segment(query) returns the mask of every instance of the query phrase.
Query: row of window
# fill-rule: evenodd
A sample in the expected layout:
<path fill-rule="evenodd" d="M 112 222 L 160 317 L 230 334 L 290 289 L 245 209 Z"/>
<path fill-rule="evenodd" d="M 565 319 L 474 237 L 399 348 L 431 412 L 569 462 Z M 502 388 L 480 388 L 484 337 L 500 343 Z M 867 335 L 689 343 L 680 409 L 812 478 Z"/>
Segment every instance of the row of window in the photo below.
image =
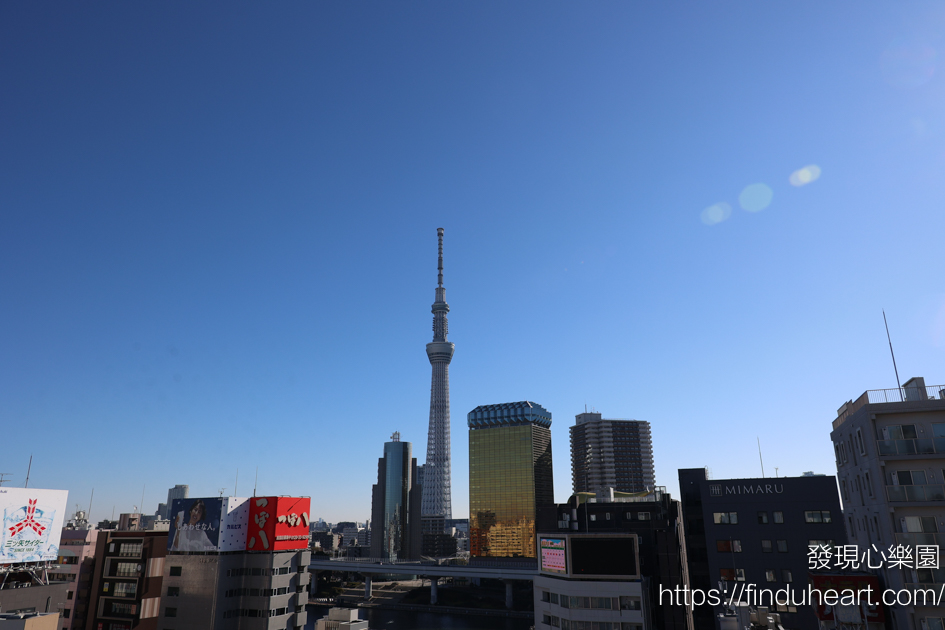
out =
<path fill-rule="evenodd" d="M 633 610 L 641 610 L 640 598 L 626 596 L 614 597 L 587 597 L 562 595 L 542 590 L 541 601 L 559 605 L 564 608 L 575 609 Z"/>
<path fill-rule="evenodd" d="M 268 610 L 262 609 L 232 609 L 224 612 L 223 617 L 226 618 L 249 617 L 276 617 L 292 613 L 293 610 L 285 607 Z M 299 613 L 303 611 L 303 606 L 296 606 L 294 612 Z"/>
<path fill-rule="evenodd" d="M 642 630 L 643 626 L 638 624 L 623 622 L 591 621 L 576 621 L 560 618 L 556 616 L 544 614 L 542 618 L 542 623 L 549 626 L 559 628 L 563 630 Z"/>
<path fill-rule="evenodd" d="M 745 573 L 744 569 L 736 568 L 730 569 L 724 568 L 720 570 L 720 576 L 723 581 L 730 581 L 745 582 Z M 766 582 L 777 582 L 777 569 L 765 569 L 765 576 Z M 793 582 L 792 572 L 787 569 L 780 569 L 781 581 L 787 583 Z"/>
<path fill-rule="evenodd" d="M 631 512 L 627 512 L 625 516 L 626 520 L 638 520 L 642 521 L 651 520 L 651 512 L 639 512 L 635 515 Z M 598 514 L 589 514 L 589 521 L 597 521 Z M 605 513 L 604 516 L 607 521 L 611 520 L 611 513 Z"/>
<path fill-rule="evenodd" d="M 813 510 L 804 512 L 805 518 L 805 523 L 832 523 L 831 514 L 829 510 Z M 713 519 L 715 524 L 738 524 L 738 512 L 714 512 Z M 768 511 L 759 511 L 757 514 L 757 520 L 759 524 L 769 524 Z M 784 515 L 782 511 L 775 511 L 772 514 L 774 524 L 784 524 Z"/>
<path fill-rule="evenodd" d="M 717 540 L 717 551 L 721 553 L 742 553 L 742 547 L 741 540 L 731 539 L 729 540 Z M 776 546 L 778 553 L 788 553 L 788 546 L 786 540 L 776 540 Z M 771 540 L 762 540 L 761 543 L 762 552 L 771 553 L 774 547 Z"/>
<path fill-rule="evenodd" d="M 290 573 L 290 567 L 281 567 L 272 569 L 262 568 L 245 568 L 229 569 L 226 573 L 227 577 L 254 576 L 284 575 Z M 298 571 L 300 573 L 304 572 L 305 568 L 304 566 L 299 566 Z"/>
<path fill-rule="evenodd" d="M 280 587 L 282 588 L 269 589 L 247 588 L 230 589 L 225 591 L 225 597 L 256 596 L 266 597 L 286 594 L 290 592 L 287 587 Z"/>

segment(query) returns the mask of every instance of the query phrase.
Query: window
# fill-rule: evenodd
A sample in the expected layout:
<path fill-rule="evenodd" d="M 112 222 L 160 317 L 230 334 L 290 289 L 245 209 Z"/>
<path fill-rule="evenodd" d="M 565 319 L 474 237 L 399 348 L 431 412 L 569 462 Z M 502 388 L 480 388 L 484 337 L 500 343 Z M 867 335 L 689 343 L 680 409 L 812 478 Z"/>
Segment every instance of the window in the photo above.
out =
<path fill-rule="evenodd" d="M 181 566 L 171 566 L 169 571 L 169 575 L 172 576 L 181 576 Z"/>
<path fill-rule="evenodd" d="M 559 604 L 559 595 L 556 593 L 550 593 L 550 603 L 555 604 Z"/>
<path fill-rule="evenodd" d="M 73 598 L 74 592 L 72 591 L 67 591 L 67 600 L 72 600 Z"/>
<path fill-rule="evenodd" d="M 883 429 L 884 438 L 893 440 L 912 439 L 917 439 L 917 434 L 915 425 L 891 425 Z"/>
<path fill-rule="evenodd" d="M 767 524 L 768 522 L 768 515 L 766 511 L 760 511 L 757 513 L 758 523 L 761 524 Z"/>
<path fill-rule="evenodd" d="M 611 513 L 606 513 L 605 516 L 605 520 L 611 520 Z"/>
<path fill-rule="evenodd" d="M 791 583 L 793 580 L 791 571 L 787 569 L 782 569 L 782 581 L 786 583 Z"/>
<path fill-rule="evenodd" d="M 777 549 L 779 553 L 787 553 L 788 551 L 787 541 L 785 540 L 777 540 Z"/>
<path fill-rule="evenodd" d="M 720 570 L 720 575 L 722 580 L 727 581 L 740 581 L 744 583 L 745 579 L 744 569 L 730 569 L 724 568 Z"/>
<path fill-rule="evenodd" d="M 784 523 L 783 512 L 781 511 L 777 511 L 773 512 L 773 522 L 776 524 L 782 524 Z"/>
<path fill-rule="evenodd" d="M 620 602 L 620 610 L 641 610 L 641 601 L 639 598 L 627 596 L 620 596 L 619 600 Z"/>
<path fill-rule="evenodd" d="M 70 618 L 70 614 L 71 610 L 67 608 L 62 610 L 62 614 L 64 619 L 66 619 Z"/>
<path fill-rule="evenodd" d="M 894 485 L 924 485 L 927 483 L 927 479 L 925 471 L 900 471 L 896 472 L 893 472 Z"/>
<path fill-rule="evenodd" d="M 769 582 L 776 582 L 776 577 L 775 570 L 771 569 L 769 569 L 765 571 L 766 581 Z"/>
<path fill-rule="evenodd" d="M 773 549 L 771 540 L 762 540 L 761 542 L 762 552 L 767 553 L 771 553 Z"/>
<path fill-rule="evenodd" d="M 862 436 L 861 429 L 857 428 L 855 434 L 855 441 L 857 445 L 860 455 L 866 455 L 865 447 L 864 442 Z"/>
<path fill-rule="evenodd" d="M 639 512 L 637 515 L 638 520 L 644 521 L 646 520 L 650 520 L 651 516 L 649 512 Z"/>
<path fill-rule="evenodd" d="M 720 513 L 714 513 L 714 520 L 715 524 L 738 524 L 737 512 L 722 512 Z"/>
<path fill-rule="evenodd" d="M 834 546 L 834 540 L 810 539 L 808 547 L 827 547 L 832 550 Z"/>
<path fill-rule="evenodd" d="M 180 588 L 178 587 L 168 587 L 167 592 L 167 596 L 173 597 L 174 596 L 179 596 L 180 592 Z"/>
<path fill-rule="evenodd" d="M 865 483 L 869 496 L 872 497 L 873 495 L 873 489 L 871 477 L 868 471 L 865 474 Z"/>
<path fill-rule="evenodd" d="M 550 602 L 550 593 L 547 591 L 542 591 L 541 596 L 541 601 L 544 602 Z"/>
<path fill-rule="evenodd" d="M 595 514 L 591 514 L 589 518 L 590 518 L 590 521 L 596 521 L 596 516 Z"/>
<path fill-rule="evenodd" d="M 945 624 L 943 624 L 943 619 L 940 617 L 927 617 L 921 620 L 921 624 L 922 630 L 945 630 Z"/>
<path fill-rule="evenodd" d="M 825 510 L 823 511 L 816 510 L 814 511 L 805 511 L 805 523 L 832 523 L 831 518 L 830 511 Z"/>
<path fill-rule="evenodd" d="M 172 617 L 176 617 L 177 615 L 177 608 L 175 607 L 166 607 L 165 610 L 165 617 L 171 618 Z"/>

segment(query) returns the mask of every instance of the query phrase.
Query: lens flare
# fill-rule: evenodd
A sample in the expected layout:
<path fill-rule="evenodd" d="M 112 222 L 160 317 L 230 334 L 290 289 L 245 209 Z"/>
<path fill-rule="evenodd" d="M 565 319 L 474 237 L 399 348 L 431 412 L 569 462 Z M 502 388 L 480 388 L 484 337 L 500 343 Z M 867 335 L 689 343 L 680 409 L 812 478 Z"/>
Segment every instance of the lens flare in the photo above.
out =
<path fill-rule="evenodd" d="M 732 209 L 730 205 L 724 202 L 720 202 L 708 207 L 703 210 L 700 215 L 701 221 L 707 225 L 715 225 L 724 221 L 731 216 Z"/>
<path fill-rule="evenodd" d="M 739 196 L 739 204 L 745 210 L 751 212 L 758 212 L 766 208 L 771 203 L 773 196 L 773 190 L 764 183 L 756 183 L 745 187 Z"/>
<path fill-rule="evenodd" d="M 881 61 L 881 71 L 886 82 L 894 87 L 907 89 L 919 87 L 931 81 L 936 69 L 936 50 L 926 42 L 917 37 L 902 37 L 894 40 L 888 45 L 882 54 Z"/>
<path fill-rule="evenodd" d="M 789 176 L 789 181 L 793 186 L 798 187 L 814 182 L 820 177 L 821 171 L 819 166 L 812 164 L 795 171 Z"/>

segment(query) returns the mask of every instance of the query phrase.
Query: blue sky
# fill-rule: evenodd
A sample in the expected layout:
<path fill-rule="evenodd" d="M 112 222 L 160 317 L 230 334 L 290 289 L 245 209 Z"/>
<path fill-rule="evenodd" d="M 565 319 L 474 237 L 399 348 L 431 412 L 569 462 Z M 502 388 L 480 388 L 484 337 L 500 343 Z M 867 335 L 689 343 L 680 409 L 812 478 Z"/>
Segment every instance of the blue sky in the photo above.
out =
<path fill-rule="evenodd" d="M 834 473 L 829 431 L 838 406 L 868 389 L 896 387 L 880 310 L 887 309 L 901 376 L 945 383 L 945 246 L 945 7 L 940 3 L 773 2 L 432 3 L 192 3 L 6 4 L 0 8 L 0 391 L 1 467 L 20 486 L 33 453 L 32 486 L 69 489 L 70 503 L 87 505 L 93 487 L 95 520 L 143 504 L 150 513 L 174 483 L 189 483 L 193 495 L 233 494 L 249 492 L 258 465 L 260 493 L 311 495 L 314 513 L 331 521 L 369 518 L 370 493 L 383 443 L 396 429 L 424 458 L 431 372 L 423 347 L 430 340 L 436 269 L 436 227 L 446 228 L 445 279 L 450 315 L 454 515 L 468 515 L 467 412 L 481 404 L 530 399 L 552 411 L 557 501 L 569 496 L 568 428 L 586 404 L 607 416 L 652 422 L 658 482 L 676 492 L 676 468 L 708 466 L 716 478 L 758 476 L 757 438 L 761 438 L 767 474 Z M 760 211 L 743 210 L 739 195 L 755 183 L 772 198 Z M 802 187 L 788 183 L 792 171 L 817 165 L 821 177 Z M 718 203 L 732 208 L 727 220 L 707 226 L 703 211 Z"/>

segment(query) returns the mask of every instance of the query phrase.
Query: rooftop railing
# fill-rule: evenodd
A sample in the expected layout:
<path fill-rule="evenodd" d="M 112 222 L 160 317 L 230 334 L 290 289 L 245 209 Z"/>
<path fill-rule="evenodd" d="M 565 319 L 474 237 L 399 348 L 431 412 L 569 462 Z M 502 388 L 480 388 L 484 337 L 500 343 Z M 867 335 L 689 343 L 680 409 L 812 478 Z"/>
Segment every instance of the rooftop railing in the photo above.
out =
<path fill-rule="evenodd" d="M 835 430 L 850 416 L 866 404 L 875 404 L 913 402 L 918 402 L 932 400 L 945 400 L 945 385 L 933 385 L 935 386 L 916 387 L 912 386 L 888 389 L 868 390 L 862 394 L 859 398 L 844 405 L 832 425 Z"/>

